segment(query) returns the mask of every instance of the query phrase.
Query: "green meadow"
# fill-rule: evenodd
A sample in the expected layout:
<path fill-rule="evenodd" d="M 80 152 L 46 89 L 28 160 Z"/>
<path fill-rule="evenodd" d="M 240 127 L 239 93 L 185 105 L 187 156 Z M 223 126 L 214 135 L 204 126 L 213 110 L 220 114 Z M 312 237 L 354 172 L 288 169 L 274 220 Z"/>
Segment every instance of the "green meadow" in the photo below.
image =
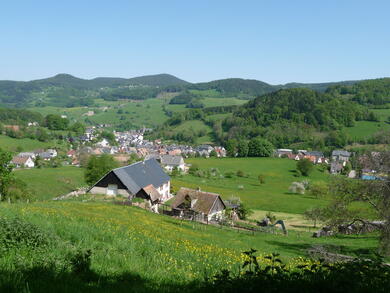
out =
<path fill-rule="evenodd" d="M 83 180 L 83 169 L 70 166 L 56 168 L 26 169 L 17 170 L 14 175 L 27 182 L 33 193 L 33 199 L 28 203 L 0 203 L 0 221 L 16 219 L 35 226 L 23 232 L 26 238 L 32 233 L 32 244 L 12 240 L 12 245 L 0 251 L 0 289 L 9 292 L 38 292 L 43 288 L 48 292 L 127 292 L 131 289 L 135 292 L 181 292 L 193 289 L 207 278 L 225 269 L 238 271 L 245 258 L 242 252 L 253 248 L 258 250 L 258 262 L 267 264 L 268 260 L 263 257 L 273 252 L 280 253 L 283 261 L 290 265 L 310 262 L 301 258 L 308 256 L 308 249 L 319 245 L 337 253 L 367 257 L 376 251 L 379 238 L 377 234 L 355 235 L 342 235 L 313 239 L 311 224 L 301 216 L 307 208 L 326 205 L 328 199 L 318 199 L 310 195 L 289 194 L 288 189 L 291 182 L 307 179 L 311 182 L 327 181 L 329 175 L 316 170 L 307 178 L 294 176 L 295 161 L 275 158 L 193 158 L 185 161 L 204 169 L 216 168 L 222 173 L 244 171 L 244 178 L 234 175 L 230 178 L 201 178 L 190 175 L 171 178 L 174 191 L 181 187 L 199 187 L 203 190 L 220 193 L 225 200 L 233 195 L 241 198 L 249 208 L 254 209 L 251 219 L 260 220 L 268 210 L 285 221 L 288 231 L 286 236 L 277 228 L 254 233 L 220 226 L 206 225 L 155 214 L 140 208 L 114 204 L 121 200 L 92 195 L 86 195 L 61 201 L 51 201 L 53 197 L 64 194 L 85 184 Z M 265 183 L 261 185 L 256 177 L 260 174 L 264 175 Z"/>
<path fill-rule="evenodd" d="M 19 150 L 24 151 L 31 151 L 36 149 L 43 148 L 55 147 L 57 143 L 53 142 L 40 142 L 40 141 L 27 138 L 18 139 L 16 138 L 12 138 L 8 136 L 4 135 L 0 135 L 0 148 L 9 151 L 15 152 Z"/>
<path fill-rule="evenodd" d="M 173 178 L 172 183 L 175 189 L 184 186 L 195 188 L 199 187 L 203 190 L 220 193 L 225 200 L 232 196 L 238 197 L 250 208 L 258 210 L 299 214 L 310 208 L 324 205 L 327 201 L 307 194 L 303 195 L 289 193 L 288 189 L 292 182 L 307 180 L 310 182 L 326 181 L 328 175 L 321 172 L 316 168 L 309 177 L 295 177 L 296 161 L 287 159 L 271 158 L 194 158 L 186 160 L 186 163 L 194 164 L 204 170 L 215 168 L 225 175 L 228 171 L 234 174 L 231 178 L 202 178 L 191 175 L 187 175 Z M 260 174 L 264 175 L 265 181 L 264 185 L 259 183 L 258 178 Z M 244 172 L 244 177 L 239 177 L 235 175 L 240 170 Z"/>
<path fill-rule="evenodd" d="M 126 122 L 135 127 L 155 127 L 163 124 L 169 118 L 164 111 L 163 106 L 169 111 L 180 112 L 189 110 L 183 105 L 173 105 L 169 104 L 170 96 L 162 96 L 154 99 L 139 100 L 106 101 L 101 99 L 95 99 L 95 106 L 91 107 L 80 107 L 68 108 L 51 106 L 41 107 L 34 107 L 28 109 L 41 113 L 42 115 L 55 114 L 66 115 L 72 122 L 76 121 L 87 122 L 94 124 L 108 124 L 119 125 Z M 210 107 L 230 105 L 241 105 L 247 101 L 235 98 L 224 98 L 214 95 L 203 95 L 202 100 L 206 107 Z M 90 116 L 85 115 L 89 111 L 94 111 L 94 115 Z"/>
<path fill-rule="evenodd" d="M 84 181 L 84 169 L 72 166 L 63 166 L 65 167 L 51 168 L 17 169 L 15 172 L 15 176 L 27 183 L 28 188 L 32 195 L 32 201 L 43 200 L 48 200 L 58 196 L 63 195 L 78 188 L 86 185 Z"/>
<path fill-rule="evenodd" d="M 382 121 L 378 122 L 364 121 L 357 121 L 353 127 L 350 127 L 344 128 L 346 132 L 352 139 L 357 140 L 366 139 L 373 135 L 374 134 L 379 131 L 388 130 L 390 130 L 390 124 L 387 123 Z"/>

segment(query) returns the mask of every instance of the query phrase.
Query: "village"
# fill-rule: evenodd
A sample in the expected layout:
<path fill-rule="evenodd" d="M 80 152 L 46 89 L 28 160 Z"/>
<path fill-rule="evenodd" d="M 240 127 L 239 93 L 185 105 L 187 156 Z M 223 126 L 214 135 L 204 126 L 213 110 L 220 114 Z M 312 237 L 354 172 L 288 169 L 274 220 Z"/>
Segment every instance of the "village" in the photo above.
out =
<path fill-rule="evenodd" d="M 88 127 L 83 136 L 70 138 L 69 143 L 73 147 L 61 155 L 55 148 L 39 149 L 29 152 L 20 152 L 13 157 L 12 163 L 16 169 L 31 168 L 41 168 L 45 166 L 69 165 L 79 167 L 83 165 L 88 157 L 93 156 L 110 155 L 123 166 L 112 170 L 87 189 L 82 188 L 56 198 L 56 200 L 79 196 L 84 194 L 99 195 L 109 198 L 115 198 L 128 205 L 134 205 L 158 214 L 164 214 L 180 219 L 195 221 L 207 224 L 227 224 L 231 227 L 255 231 L 253 225 L 239 226 L 241 202 L 240 198 L 232 200 L 223 200 L 220 194 L 213 192 L 181 186 L 176 192 L 172 192 L 170 175 L 181 174 L 187 174 L 192 166 L 184 161 L 190 157 L 211 158 L 225 158 L 227 154 L 225 148 L 221 146 L 204 145 L 194 146 L 171 144 L 166 144 L 159 140 L 150 141 L 144 138 L 148 129 L 119 132 L 113 131 L 113 139 L 100 137 L 100 127 Z M 364 162 L 364 157 L 356 158 L 353 153 L 343 150 L 334 150 L 328 158 L 320 151 L 315 151 L 284 149 L 275 149 L 273 157 L 296 161 L 306 160 L 315 165 L 322 166 L 331 174 L 367 180 L 373 180 L 382 178 L 377 172 L 367 167 L 360 170 L 353 169 L 353 161 Z M 268 216 L 257 222 L 257 226 L 274 228 L 276 224 L 271 222 Z M 276 223 L 283 233 L 287 233 L 285 223 L 281 220 Z M 315 235 L 321 235 L 320 231 Z"/>
<path fill-rule="evenodd" d="M 227 156 L 226 149 L 222 146 L 216 146 L 205 144 L 195 146 L 163 143 L 162 139 L 157 139 L 152 141 L 145 139 L 145 135 L 153 129 L 144 128 L 122 132 L 112 131 L 113 138 L 111 141 L 107 138 L 100 136 L 100 132 L 108 126 L 103 124 L 97 126 L 87 127 L 84 134 L 78 137 L 69 137 L 68 140 L 70 147 L 60 159 L 57 150 L 53 148 L 45 149 L 39 149 L 29 152 L 20 152 L 15 155 L 12 162 L 16 168 L 32 168 L 36 167 L 37 159 L 48 162 L 52 160 L 61 160 L 57 163 L 80 166 L 83 156 L 108 154 L 113 156 L 116 160 L 122 164 L 128 162 L 130 157 L 136 158 L 136 160 L 146 160 L 152 158 L 157 159 L 169 173 L 176 169 L 184 173 L 189 168 L 184 162 L 184 158 L 195 157 L 201 157 L 205 158 L 214 157 L 223 158 Z M 346 150 L 333 150 L 331 154 L 327 157 L 320 151 L 295 150 L 291 149 L 276 149 L 273 154 L 274 157 L 283 158 L 297 161 L 306 159 L 316 165 L 320 164 L 324 165 L 328 169 L 330 174 L 338 174 L 347 172 L 348 178 L 359 178 L 366 179 L 375 178 L 376 171 L 369 168 L 363 168 L 357 172 L 351 164 L 352 158 L 356 161 L 361 159 L 354 157 L 353 153 Z"/>

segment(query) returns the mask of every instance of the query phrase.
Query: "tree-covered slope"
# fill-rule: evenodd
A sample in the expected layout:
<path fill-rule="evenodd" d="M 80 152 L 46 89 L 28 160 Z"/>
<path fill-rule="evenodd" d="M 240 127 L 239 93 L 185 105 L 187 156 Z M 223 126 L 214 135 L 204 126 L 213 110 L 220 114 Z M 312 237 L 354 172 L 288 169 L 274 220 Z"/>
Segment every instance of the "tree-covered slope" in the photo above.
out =
<path fill-rule="evenodd" d="M 358 102 L 359 104 L 372 105 L 376 106 L 383 105 L 390 103 L 390 78 L 383 78 L 379 79 L 361 81 L 351 85 L 337 85 L 330 87 L 327 91 L 329 94 L 350 97 L 354 101 Z"/>
<path fill-rule="evenodd" d="M 275 91 L 275 86 L 256 80 L 245 79 L 237 78 L 232 78 L 228 79 L 217 80 L 209 82 L 193 84 L 189 86 L 190 89 L 205 90 L 215 90 L 224 95 L 228 95 L 229 96 L 233 95 L 256 96 Z"/>
<path fill-rule="evenodd" d="M 24 82 L 20 81 L 0 81 L 0 105 L 12 107 L 43 106 L 47 105 L 64 107 L 89 106 L 93 104 L 93 100 L 102 96 L 103 90 L 103 98 L 105 93 L 111 94 L 111 90 L 117 90 L 122 91 L 131 88 L 133 92 L 127 95 L 122 93 L 118 93 L 118 98 L 140 99 L 156 97 L 157 93 L 164 90 L 167 87 L 180 87 L 188 84 L 188 82 L 168 74 L 162 74 L 137 77 L 128 79 L 122 78 L 118 78 L 102 77 L 89 80 L 78 78 L 68 74 L 59 74 L 49 78 Z"/>
<path fill-rule="evenodd" d="M 261 96 L 247 103 L 234 113 L 235 116 L 246 121 L 250 124 L 254 124 L 262 126 L 267 126 L 279 120 L 286 120 L 296 122 L 302 122 L 314 126 L 318 126 L 327 128 L 331 128 L 335 122 L 345 126 L 351 126 L 355 120 L 361 120 L 365 118 L 363 109 L 357 105 L 346 100 L 334 97 L 330 95 L 321 93 L 308 89 L 303 89 L 296 88 L 294 89 L 285 89 Z"/>

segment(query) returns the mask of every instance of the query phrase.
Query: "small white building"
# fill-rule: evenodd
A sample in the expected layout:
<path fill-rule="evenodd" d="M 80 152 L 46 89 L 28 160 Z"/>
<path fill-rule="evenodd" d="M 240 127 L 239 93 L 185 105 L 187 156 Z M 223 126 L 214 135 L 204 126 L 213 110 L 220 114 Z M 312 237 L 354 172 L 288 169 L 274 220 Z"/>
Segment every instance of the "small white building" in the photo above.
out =
<path fill-rule="evenodd" d="M 160 162 L 163 168 L 170 172 L 171 172 L 175 169 L 177 169 L 184 172 L 186 170 L 184 160 L 182 157 L 183 156 L 167 155 L 162 155 L 160 158 Z"/>
<path fill-rule="evenodd" d="M 34 160 L 29 156 L 16 156 L 12 159 L 11 163 L 17 168 L 33 168 L 35 165 Z"/>
<path fill-rule="evenodd" d="M 105 148 L 109 146 L 110 146 L 110 145 L 109 141 L 105 138 L 102 138 L 104 139 L 96 144 L 99 146 Z"/>

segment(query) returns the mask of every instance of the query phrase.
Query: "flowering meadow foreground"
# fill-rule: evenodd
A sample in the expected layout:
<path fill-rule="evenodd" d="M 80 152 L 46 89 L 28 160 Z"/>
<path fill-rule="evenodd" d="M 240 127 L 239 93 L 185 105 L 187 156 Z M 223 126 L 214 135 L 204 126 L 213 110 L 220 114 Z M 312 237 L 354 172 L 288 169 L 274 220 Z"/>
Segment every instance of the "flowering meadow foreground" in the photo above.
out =
<path fill-rule="evenodd" d="M 374 251 L 378 240 L 377 235 L 354 236 L 343 236 L 317 239 L 311 238 L 309 233 L 291 231 L 288 236 L 280 234 L 260 233 L 255 235 L 189 222 L 176 220 L 166 216 L 153 214 L 135 207 L 121 206 L 106 202 L 65 201 L 67 202 L 42 202 L 30 204 L 0 204 L 0 292 L 86 292 L 91 291 L 112 292 L 193 291 L 219 288 L 224 291 L 233 290 L 235 285 L 249 283 L 247 276 L 253 278 L 261 272 L 261 276 L 283 276 L 288 272 L 290 282 L 298 282 L 290 279 L 291 272 L 310 272 L 311 279 L 319 270 L 329 270 L 318 261 L 305 259 L 307 249 L 316 245 L 331 246 L 344 254 L 354 255 Z M 372 274 L 380 279 L 377 283 L 383 287 L 381 275 L 376 272 Z M 274 252 L 280 253 L 281 257 L 276 255 L 270 256 Z M 252 248 L 257 249 L 257 253 L 250 252 Z M 257 283 L 251 279 L 250 283 Z"/>

